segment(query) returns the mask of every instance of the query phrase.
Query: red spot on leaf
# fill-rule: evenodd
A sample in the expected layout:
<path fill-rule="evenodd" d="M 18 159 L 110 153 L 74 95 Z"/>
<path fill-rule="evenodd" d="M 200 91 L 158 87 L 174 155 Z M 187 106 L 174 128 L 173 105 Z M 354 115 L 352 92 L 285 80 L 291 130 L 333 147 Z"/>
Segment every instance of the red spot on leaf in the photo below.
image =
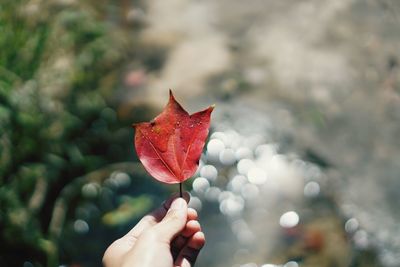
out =
<path fill-rule="evenodd" d="M 146 122 L 134 124 L 135 132 L 135 147 L 139 158 L 147 171 L 156 179 L 162 182 L 171 184 L 182 182 L 191 177 L 195 172 L 198 167 L 198 163 L 209 131 L 211 113 L 215 107 L 211 106 L 204 110 L 189 115 L 175 99 L 171 90 L 169 101 L 163 112 L 150 122 Z"/>

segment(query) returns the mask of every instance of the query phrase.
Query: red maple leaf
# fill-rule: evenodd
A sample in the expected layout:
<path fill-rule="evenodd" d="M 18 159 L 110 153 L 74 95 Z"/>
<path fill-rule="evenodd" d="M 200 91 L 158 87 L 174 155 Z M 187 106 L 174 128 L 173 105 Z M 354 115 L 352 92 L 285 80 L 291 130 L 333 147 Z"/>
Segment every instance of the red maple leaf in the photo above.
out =
<path fill-rule="evenodd" d="M 170 89 L 170 94 L 169 101 L 162 113 L 150 122 L 145 122 L 134 124 L 135 132 L 135 139 L 134 141 L 137 155 L 147 171 L 156 179 L 162 182 L 171 184 L 180 183 L 191 177 L 197 169 L 200 157 L 209 131 L 210 121 L 210 116 L 214 106 L 211 106 L 202 111 L 189 115 L 175 99 Z"/>

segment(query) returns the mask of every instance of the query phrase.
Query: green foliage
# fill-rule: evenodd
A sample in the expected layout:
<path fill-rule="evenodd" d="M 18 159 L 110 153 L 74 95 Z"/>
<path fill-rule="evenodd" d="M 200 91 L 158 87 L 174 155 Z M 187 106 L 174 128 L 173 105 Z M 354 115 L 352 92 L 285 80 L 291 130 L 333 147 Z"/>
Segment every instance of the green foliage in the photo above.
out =
<path fill-rule="evenodd" d="M 152 203 L 151 199 L 146 196 L 147 195 L 143 195 L 135 198 L 128 196 L 122 196 L 119 202 L 121 202 L 116 210 L 113 210 L 103 215 L 102 219 L 104 224 L 112 226 L 118 225 L 125 224 L 129 222 L 136 217 L 137 219 L 138 214 L 142 214 L 146 212 L 151 207 Z"/>
<path fill-rule="evenodd" d="M 129 127 L 131 121 L 118 117 L 116 103 L 110 98 L 112 91 L 116 89 L 119 66 L 123 66 L 126 48 L 124 39 L 111 25 L 99 20 L 96 11 L 77 3 L 70 6 L 61 6 L 43 1 L 38 4 L 22 0 L 2 0 L 0 11 L 0 191 L 0 266 L 21 266 L 24 259 L 29 259 L 38 266 L 57 264 L 58 258 L 57 246 L 60 235 L 65 224 L 65 215 L 68 221 L 79 203 L 81 186 L 90 180 L 99 178 L 89 175 L 110 164 L 126 160 L 131 152 L 131 131 Z M 139 202 L 145 204 L 138 212 L 145 212 L 151 203 L 148 199 L 143 197 L 134 202 L 137 207 Z M 103 171 L 99 177 L 107 176 Z M 63 207 L 60 212 L 56 207 Z"/>

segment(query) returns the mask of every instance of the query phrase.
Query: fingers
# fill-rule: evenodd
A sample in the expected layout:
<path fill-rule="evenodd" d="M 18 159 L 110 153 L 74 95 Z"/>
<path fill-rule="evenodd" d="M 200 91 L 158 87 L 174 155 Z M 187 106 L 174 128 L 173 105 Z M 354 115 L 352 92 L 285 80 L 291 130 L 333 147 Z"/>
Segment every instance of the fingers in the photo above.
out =
<path fill-rule="evenodd" d="M 153 226 L 159 222 L 165 215 L 167 211 L 163 206 L 161 206 L 149 214 L 145 216 L 128 232 L 124 237 L 137 239 L 145 230 Z"/>
<path fill-rule="evenodd" d="M 161 206 L 149 214 L 143 217 L 134 228 L 129 231 L 126 235 L 119 239 L 113 242 L 107 249 L 105 253 L 103 258 L 103 262 L 105 266 L 119 266 L 119 262 L 122 260 L 123 256 L 131 250 L 135 243 L 138 238 L 142 232 L 149 228 L 163 218 L 167 211 L 163 206 Z"/>
<path fill-rule="evenodd" d="M 187 220 L 189 221 L 193 220 L 197 220 L 198 218 L 198 216 L 197 211 L 192 208 L 188 208 L 188 216 Z"/>
<path fill-rule="evenodd" d="M 175 193 L 170 197 L 158 208 L 142 218 L 136 225 L 136 226 L 129 231 L 125 237 L 129 239 L 137 239 L 140 235 L 142 233 L 146 230 L 155 225 L 163 219 L 171 205 L 174 199 L 178 198 L 179 194 Z M 197 218 L 197 212 L 191 208 L 188 212 L 188 217 L 192 216 Z M 188 204 L 190 199 L 190 195 L 188 192 L 184 192 L 183 197 Z"/>
<path fill-rule="evenodd" d="M 161 222 L 154 226 L 153 229 L 157 234 L 161 241 L 170 242 L 185 226 L 187 221 L 188 211 L 187 202 L 181 198 L 177 198 L 173 200 L 170 208 L 165 216 L 161 221 Z"/>
<path fill-rule="evenodd" d="M 201 227 L 199 222 L 194 220 L 190 220 L 192 221 L 188 221 L 186 225 L 184 230 L 171 242 L 171 251 L 174 259 L 176 259 L 182 249 L 188 241 L 190 237 L 194 235 L 196 233 L 201 231 Z"/>
<path fill-rule="evenodd" d="M 186 225 L 184 230 L 179 235 L 187 238 L 191 236 L 197 232 L 199 232 L 201 229 L 200 223 L 199 222 L 195 220 L 190 220 L 192 221 L 188 221 Z"/>
<path fill-rule="evenodd" d="M 190 237 L 186 244 L 183 248 L 175 261 L 175 266 L 186 267 L 193 267 L 202 247 L 204 246 L 205 242 L 205 237 L 203 233 L 201 232 L 197 232 L 192 236 Z"/>
<path fill-rule="evenodd" d="M 161 233 L 159 235 L 156 231 L 153 236 L 161 237 L 168 241 L 172 240 L 174 236 L 184 228 L 188 221 L 197 220 L 198 216 L 195 210 L 187 207 L 190 197 L 189 193 L 183 192 L 183 198 L 178 198 L 179 194 L 175 194 L 170 197 L 158 208 L 141 219 L 127 234 L 110 245 L 104 255 L 103 260 L 109 266 L 118 266 L 118 263 L 123 257 L 134 245 L 141 234 L 145 231 L 161 223 L 155 230 Z M 192 229 L 193 225 L 189 223 L 188 229 Z M 191 233 L 186 232 L 186 236 Z"/>
<path fill-rule="evenodd" d="M 171 243 L 171 251 L 174 259 L 177 259 L 176 258 L 183 247 L 187 242 L 189 237 L 190 237 L 194 234 L 199 231 L 201 231 L 201 227 L 198 221 L 197 222 L 198 216 L 197 211 L 191 208 L 188 208 L 188 215 L 187 222 L 185 227 L 181 232 Z"/>
<path fill-rule="evenodd" d="M 166 209 L 168 210 L 170 207 L 172 203 L 175 199 L 180 197 L 179 194 L 180 193 L 175 193 L 169 197 L 163 204 Z M 183 192 L 182 197 L 188 204 L 190 200 L 190 194 L 187 192 Z"/>

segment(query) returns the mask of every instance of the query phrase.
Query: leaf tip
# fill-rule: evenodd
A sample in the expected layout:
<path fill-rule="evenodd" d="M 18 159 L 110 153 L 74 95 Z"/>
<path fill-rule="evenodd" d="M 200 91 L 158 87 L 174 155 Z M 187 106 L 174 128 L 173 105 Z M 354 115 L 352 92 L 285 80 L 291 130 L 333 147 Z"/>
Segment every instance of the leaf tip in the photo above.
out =
<path fill-rule="evenodd" d="M 207 111 L 211 113 L 214 109 L 216 106 L 216 104 L 214 104 L 210 105 L 207 109 Z"/>
<path fill-rule="evenodd" d="M 172 89 L 169 89 L 169 102 L 168 104 L 176 103 L 177 102 L 173 93 Z"/>

